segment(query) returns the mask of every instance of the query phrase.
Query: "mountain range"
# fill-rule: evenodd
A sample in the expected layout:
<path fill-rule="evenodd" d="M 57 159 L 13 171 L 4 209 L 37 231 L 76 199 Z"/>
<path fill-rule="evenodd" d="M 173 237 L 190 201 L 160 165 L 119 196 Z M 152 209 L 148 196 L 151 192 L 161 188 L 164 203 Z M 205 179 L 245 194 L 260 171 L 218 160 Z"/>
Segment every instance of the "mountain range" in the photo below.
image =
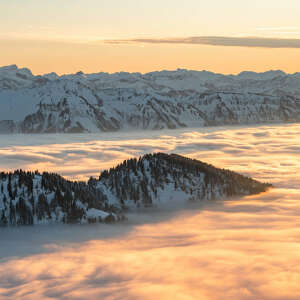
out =
<path fill-rule="evenodd" d="M 15 225 L 25 225 L 57 223 L 87 223 L 104 222 L 109 223 L 125 219 L 124 215 L 128 210 L 132 211 L 139 208 L 156 207 L 166 204 L 170 208 L 174 204 L 182 203 L 186 201 L 199 201 L 220 199 L 255 194 L 266 191 L 272 185 L 259 182 L 250 178 L 225 169 L 219 169 L 205 163 L 174 154 L 154 153 L 127 160 L 115 167 L 102 172 L 98 178 L 92 178 L 87 182 L 81 182 L 69 181 L 56 174 L 33 172 L 27 172 L 20 170 L 8 173 L 0 172 L 0 225 L 4 226 Z"/>
<path fill-rule="evenodd" d="M 0 133 L 67 133 L 102 132 L 135 130 L 172 129 L 186 127 L 197 127 L 227 125 L 260 124 L 274 122 L 298 122 L 300 118 L 300 73 L 288 74 L 281 71 L 269 71 L 264 73 L 244 72 L 237 75 L 225 75 L 204 71 L 194 71 L 184 70 L 152 72 L 147 74 L 122 72 L 111 74 L 105 73 L 85 74 L 81 72 L 74 74 L 60 76 L 55 73 L 34 76 L 30 70 L 14 65 L 0 68 Z"/>

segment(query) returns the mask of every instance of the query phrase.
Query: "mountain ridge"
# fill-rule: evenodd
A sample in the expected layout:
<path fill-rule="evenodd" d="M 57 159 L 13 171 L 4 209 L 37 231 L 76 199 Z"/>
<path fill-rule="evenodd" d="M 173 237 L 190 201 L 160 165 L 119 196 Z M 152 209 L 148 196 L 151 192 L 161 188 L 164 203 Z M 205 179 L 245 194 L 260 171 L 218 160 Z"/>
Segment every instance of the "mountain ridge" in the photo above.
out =
<path fill-rule="evenodd" d="M 158 130 L 166 128 L 171 129 L 186 127 L 195 127 L 229 125 L 238 125 L 289 122 L 300 122 L 300 78 L 299 73 L 287 74 L 281 71 L 270 71 L 263 73 L 243 72 L 238 75 L 225 75 L 204 71 L 192 71 L 184 70 L 152 72 L 146 74 L 121 72 L 112 74 L 104 73 L 85 74 L 81 72 L 74 74 L 58 76 L 56 73 L 34 76 L 30 70 L 25 68 L 21 69 L 14 65 L 0 68 L 0 133 L 66 133 L 103 132 L 129 130 Z"/>
<path fill-rule="evenodd" d="M 218 75 L 234 77 L 240 76 L 255 75 L 261 75 L 259 76 L 267 75 L 271 75 L 273 78 L 275 74 L 280 75 L 293 75 L 298 74 L 298 72 L 288 73 L 282 70 L 278 69 L 272 69 L 260 72 L 246 70 L 235 74 L 231 73 L 225 74 L 217 72 L 206 70 L 197 70 L 191 69 L 179 68 L 172 70 L 165 69 L 157 71 L 151 71 L 143 73 L 141 72 L 126 72 L 128 71 L 111 72 L 113 73 L 102 71 L 94 73 L 86 73 L 82 71 L 78 71 L 75 73 L 66 73 L 59 75 L 54 71 L 47 73 L 34 75 L 30 69 L 26 67 L 19 68 L 17 64 L 10 64 L 12 65 L 0 66 L 0 72 L 11 71 L 28 70 L 32 76 L 37 76 L 35 77 L 42 76 L 40 77 L 51 75 L 49 76 L 55 75 L 59 77 L 71 75 L 92 75 L 105 74 L 109 75 L 122 74 L 147 75 L 159 73 L 184 72 L 188 72 L 201 73 L 211 75 Z"/>
<path fill-rule="evenodd" d="M 211 200 L 255 194 L 264 192 L 272 186 L 228 170 L 219 169 L 203 162 L 187 158 L 176 154 L 154 153 L 127 160 L 113 168 L 102 171 L 98 179 L 92 178 L 86 183 L 66 180 L 59 175 L 50 173 L 26 172 L 19 170 L 8 173 L 0 172 L 0 225 L 4 226 L 13 225 L 32 225 L 36 224 L 114 222 L 124 220 L 124 213 L 143 207 L 160 207 L 163 203 L 171 207 L 173 203 L 183 203 L 187 201 L 196 201 Z"/>

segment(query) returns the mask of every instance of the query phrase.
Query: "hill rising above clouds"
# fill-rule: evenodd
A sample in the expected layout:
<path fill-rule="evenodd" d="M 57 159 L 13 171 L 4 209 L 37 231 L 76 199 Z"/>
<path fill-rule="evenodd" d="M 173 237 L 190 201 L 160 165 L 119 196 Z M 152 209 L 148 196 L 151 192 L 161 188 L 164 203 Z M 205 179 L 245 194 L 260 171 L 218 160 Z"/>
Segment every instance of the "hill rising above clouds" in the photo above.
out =
<path fill-rule="evenodd" d="M 26 172 L 19 170 L 12 173 L 0 173 L 0 225 L 4 226 L 11 225 L 24 225 L 62 223 L 75 223 L 114 222 L 124 219 L 124 212 L 140 208 L 165 206 L 170 208 L 188 201 L 198 201 L 219 199 L 256 194 L 266 191 L 271 185 L 262 183 L 231 171 L 217 168 L 205 163 L 174 154 L 155 153 L 145 155 L 137 159 L 130 159 L 115 167 L 102 172 L 98 179 L 92 178 L 87 183 L 69 181 L 56 174 L 33 172 Z"/>

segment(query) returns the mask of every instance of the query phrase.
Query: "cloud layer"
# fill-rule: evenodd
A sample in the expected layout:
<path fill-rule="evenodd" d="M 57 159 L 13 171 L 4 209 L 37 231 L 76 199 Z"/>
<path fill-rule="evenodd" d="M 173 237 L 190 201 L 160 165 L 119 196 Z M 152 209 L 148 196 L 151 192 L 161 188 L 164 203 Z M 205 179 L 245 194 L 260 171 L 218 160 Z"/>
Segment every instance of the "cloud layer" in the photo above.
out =
<path fill-rule="evenodd" d="M 105 40 L 105 43 L 112 44 L 124 44 L 128 43 L 151 44 L 171 44 L 206 45 L 220 46 L 243 47 L 249 47 L 272 48 L 300 48 L 300 39 L 273 38 L 261 37 L 236 37 L 214 36 L 194 36 L 196 37 L 178 38 L 139 38 L 135 39 Z"/>
<path fill-rule="evenodd" d="M 300 125 L 247 127 L 183 130 L 159 132 L 138 133 L 130 134 L 122 138 L 120 133 L 106 135 L 28 136 L 25 142 L 23 136 L 8 136 L 0 141 L 0 165 L 12 170 L 18 163 L 21 168 L 42 168 L 64 173 L 72 178 L 85 178 L 93 174 L 97 175 L 101 168 L 111 166 L 122 159 L 154 151 L 177 152 L 274 183 L 276 188 L 267 193 L 233 201 L 225 201 L 188 205 L 189 209 L 173 213 L 157 211 L 130 216 L 130 223 L 119 225 L 64 226 L 0 229 L 1 244 L 0 251 L 0 299 L 32 300 L 39 299 L 105 299 L 142 299 L 146 300 L 157 299 L 191 299 L 218 300 L 229 299 L 248 300 L 252 299 L 277 300 L 298 300 L 300 296 L 300 189 L 300 152 L 299 137 Z"/>
<path fill-rule="evenodd" d="M 262 180 L 276 182 L 280 185 L 295 185 L 300 184 L 298 177 L 291 179 L 289 174 L 294 174 L 300 168 L 300 164 L 292 156 L 300 154 L 300 146 L 298 140 L 298 133 L 300 129 L 300 125 L 293 124 L 282 126 L 278 125 L 247 128 L 243 127 L 227 127 L 208 129 L 203 128 L 198 131 L 190 129 L 155 131 L 124 133 L 110 133 L 80 135 L 28 135 L 25 140 L 23 135 L 10 135 L 0 140 L 0 165 L 2 170 L 25 169 L 56 172 L 72 179 L 86 180 L 91 176 L 97 177 L 101 171 L 117 164 L 126 159 L 142 155 L 149 152 L 156 152 L 160 151 L 185 155 L 212 163 L 219 167 L 224 167 L 253 176 Z M 278 157 L 269 161 L 266 166 L 266 155 Z M 274 178 L 273 173 L 281 170 L 280 176 Z M 284 181 L 285 175 L 288 180 Z"/>
<path fill-rule="evenodd" d="M 184 212 L 170 219 L 166 216 L 164 221 L 135 226 L 124 225 L 119 229 L 122 235 L 103 239 L 102 234 L 116 231 L 117 224 L 113 230 L 106 226 L 87 226 L 80 230 L 75 227 L 64 231 L 68 239 L 78 240 L 78 235 L 90 234 L 89 240 L 84 242 L 48 245 L 46 240 L 53 240 L 58 230 L 48 230 L 44 243 L 47 251 L 43 250 L 33 255 L 11 258 L 0 263 L 0 298 L 29 300 L 46 299 L 93 299 L 143 299 L 147 300 L 158 299 L 197 299 L 222 300 L 226 298 L 242 300 L 256 299 L 275 300 L 298 300 L 300 295 L 299 282 L 300 278 L 299 223 L 300 209 L 299 200 L 300 194 L 289 194 L 283 190 L 275 190 L 267 194 L 231 202 L 206 204 L 202 208 Z M 36 232 L 23 229 L 27 238 L 36 241 Z M 10 239 L 16 239 L 16 233 L 10 232 Z M 22 249 L 22 242 L 18 241 L 15 246 Z M 8 242 L 2 239 L 2 245 Z M 38 229 L 45 234 L 45 229 Z"/>

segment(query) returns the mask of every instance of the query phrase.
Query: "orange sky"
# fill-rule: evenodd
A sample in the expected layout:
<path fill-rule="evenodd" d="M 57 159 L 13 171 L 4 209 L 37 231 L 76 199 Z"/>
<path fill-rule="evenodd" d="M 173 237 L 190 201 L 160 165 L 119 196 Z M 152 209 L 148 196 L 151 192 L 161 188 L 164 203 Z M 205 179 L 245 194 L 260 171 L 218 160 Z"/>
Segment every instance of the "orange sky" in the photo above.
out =
<path fill-rule="evenodd" d="M 11 0 L 0 2 L 0 9 L 2 13 L 0 20 L 0 65 L 16 64 L 22 67 L 28 67 L 36 74 L 52 72 L 65 73 L 81 71 L 88 72 L 108 71 L 106 72 L 129 71 L 147 72 L 155 70 L 183 68 L 228 73 L 237 73 L 243 70 L 263 71 L 271 69 L 281 69 L 290 73 L 300 71 L 300 48 L 264 48 L 178 44 L 165 44 L 125 43 L 110 45 L 102 41 L 106 40 L 144 38 L 156 39 L 163 38 L 182 38 L 195 36 L 247 37 L 252 36 L 266 38 L 270 37 L 300 39 L 300 2 L 295 0 L 268 0 L 238 1 L 234 0 L 222 1 L 216 0 L 206 1 L 190 0 L 185 2 L 177 0 L 154 1 L 134 0 L 113 0 L 109 1 L 87 0 L 29 0 L 25 1 Z"/>
<path fill-rule="evenodd" d="M 0 65 L 16 64 L 22 67 L 28 67 L 36 74 L 40 74 L 54 71 L 58 73 L 73 73 L 81 70 L 88 73 L 101 71 L 112 72 L 124 71 L 133 72 L 147 72 L 155 70 L 183 68 L 200 70 L 204 69 L 216 72 L 227 73 L 237 73 L 243 70 L 263 71 L 271 69 L 281 69 L 287 72 L 292 73 L 300 70 L 300 49 L 275 49 L 253 48 L 195 45 L 145 45 L 142 47 L 139 45 L 121 45 L 56 43 L 42 42 L 25 42 L 15 41 L 5 44 L 0 59 Z"/>

